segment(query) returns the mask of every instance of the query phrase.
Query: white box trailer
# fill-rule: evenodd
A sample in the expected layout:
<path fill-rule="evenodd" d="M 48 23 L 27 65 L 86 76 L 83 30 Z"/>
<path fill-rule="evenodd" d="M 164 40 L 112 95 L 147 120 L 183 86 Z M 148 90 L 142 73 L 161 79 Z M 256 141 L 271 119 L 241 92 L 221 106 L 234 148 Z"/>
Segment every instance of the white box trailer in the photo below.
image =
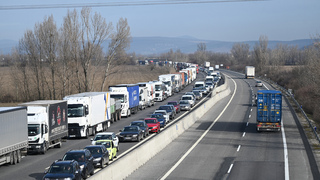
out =
<path fill-rule="evenodd" d="M 255 76 L 255 67 L 251 66 L 246 66 L 245 71 L 245 78 L 254 78 Z"/>
<path fill-rule="evenodd" d="M 59 100 L 39 100 L 37 101 L 27 102 L 19 105 L 27 107 L 28 129 L 28 138 L 29 144 L 27 149 L 29 153 L 39 153 L 46 154 L 47 149 L 55 147 L 61 148 L 62 144 L 62 139 L 68 136 L 68 119 L 67 115 L 68 111 L 67 106 L 67 101 Z"/>
<path fill-rule="evenodd" d="M 15 164 L 21 162 L 21 151 L 25 151 L 28 146 L 28 134 L 27 111 L 27 107 L 0 107 L 0 145 L 0 165 L 7 164 Z"/>
<path fill-rule="evenodd" d="M 109 92 L 86 92 L 82 93 L 70 95 L 63 98 L 65 100 L 67 100 L 68 104 L 69 133 L 69 137 L 85 137 L 87 138 L 90 134 L 93 135 L 100 131 L 105 131 L 110 126 L 111 116 L 111 100 Z"/>

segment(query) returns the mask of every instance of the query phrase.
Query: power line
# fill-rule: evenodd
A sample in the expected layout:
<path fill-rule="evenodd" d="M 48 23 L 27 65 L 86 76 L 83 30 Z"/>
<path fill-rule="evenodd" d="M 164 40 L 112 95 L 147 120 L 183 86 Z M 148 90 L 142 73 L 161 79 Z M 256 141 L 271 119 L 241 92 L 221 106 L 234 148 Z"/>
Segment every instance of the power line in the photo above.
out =
<path fill-rule="evenodd" d="M 123 6 L 145 6 L 166 5 L 175 5 L 190 4 L 221 3 L 227 3 L 242 2 L 263 1 L 267 1 L 265 0 L 160 0 L 158 1 L 140 1 L 118 2 L 96 3 L 86 3 L 64 4 L 50 4 L 28 5 L 18 5 L 0 6 L 0 10 L 17 10 L 26 9 L 24 10 L 31 9 L 48 9 L 67 8 L 72 8 L 93 7 L 102 7 Z"/>

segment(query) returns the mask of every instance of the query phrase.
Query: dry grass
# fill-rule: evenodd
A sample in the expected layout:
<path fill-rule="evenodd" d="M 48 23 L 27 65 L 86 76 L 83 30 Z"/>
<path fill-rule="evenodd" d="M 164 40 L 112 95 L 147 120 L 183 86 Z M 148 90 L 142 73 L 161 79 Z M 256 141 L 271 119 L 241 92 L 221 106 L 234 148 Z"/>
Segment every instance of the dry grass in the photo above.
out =
<path fill-rule="evenodd" d="M 123 66 L 118 66 L 114 68 L 109 72 L 113 72 L 108 76 L 105 88 L 107 91 L 108 85 L 125 84 L 134 84 L 140 82 L 145 82 L 154 80 L 158 80 L 158 76 L 162 74 L 174 73 L 175 72 L 174 68 L 164 67 L 157 67 L 151 68 L 151 66 L 141 66 L 125 65 Z M 13 78 L 13 74 L 17 74 L 9 67 L 0 67 L 0 106 L 15 106 L 21 102 L 15 102 L 13 101 L 9 103 L 1 103 L 6 95 L 6 99 L 9 97 L 14 97 L 17 91 L 17 87 L 14 83 Z M 102 66 L 98 72 L 94 81 L 94 91 L 100 90 L 103 75 L 104 71 Z"/>

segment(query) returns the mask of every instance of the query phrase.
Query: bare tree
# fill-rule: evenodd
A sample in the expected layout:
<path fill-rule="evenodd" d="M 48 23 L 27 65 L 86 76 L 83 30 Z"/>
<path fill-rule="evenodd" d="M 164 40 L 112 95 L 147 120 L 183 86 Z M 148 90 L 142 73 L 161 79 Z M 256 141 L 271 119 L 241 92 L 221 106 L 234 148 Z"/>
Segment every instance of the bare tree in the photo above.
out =
<path fill-rule="evenodd" d="M 249 44 L 243 43 L 235 43 L 232 48 L 231 50 L 231 54 L 232 54 L 237 63 L 242 64 L 247 64 L 248 66 L 248 59 L 250 52 L 250 48 Z"/>
<path fill-rule="evenodd" d="M 268 40 L 267 36 L 260 36 L 259 39 L 259 43 L 257 43 L 254 47 L 254 53 L 257 66 L 257 68 L 258 72 L 262 72 L 263 68 L 265 67 L 268 62 Z"/>
<path fill-rule="evenodd" d="M 125 55 L 125 51 L 130 45 L 131 37 L 130 28 L 128 24 L 127 19 L 120 18 L 120 19 L 117 24 L 116 28 L 116 32 L 113 32 L 111 36 L 111 41 L 109 45 L 106 60 L 106 64 L 105 71 L 103 79 L 101 86 L 101 90 L 102 92 L 105 88 L 107 78 L 110 74 L 110 68 L 115 65 L 115 60 L 118 60 Z"/>

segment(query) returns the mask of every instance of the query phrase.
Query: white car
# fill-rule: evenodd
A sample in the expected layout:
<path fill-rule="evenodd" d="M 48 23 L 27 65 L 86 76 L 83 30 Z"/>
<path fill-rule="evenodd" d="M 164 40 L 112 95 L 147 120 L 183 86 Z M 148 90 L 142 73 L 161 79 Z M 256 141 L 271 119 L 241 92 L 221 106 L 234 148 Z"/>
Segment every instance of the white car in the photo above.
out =
<path fill-rule="evenodd" d="M 93 139 L 91 139 L 92 143 L 92 145 L 95 145 L 95 142 L 98 140 L 112 140 L 114 145 L 117 149 L 118 152 L 120 148 L 119 147 L 119 139 L 114 132 L 100 132 L 102 133 L 97 133 Z"/>
<path fill-rule="evenodd" d="M 188 100 L 192 108 L 195 104 L 195 100 L 193 96 L 191 95 L 183 95 L 181 98 L 181 100 Z"/>
<path fill-rule="evenodd" d="M 256 81 L 256 85 L 254 86 L 258 87 L 262 87 L 263 85 L 261 81 Z"/>
<path fill-rule="evenodd" d="M 155 110 L 153 114 L 163 114 L 164 118 L 165 116 L 166 122 L 167 124 L 170 120 L 170 117 L 166 110 Z"/>

